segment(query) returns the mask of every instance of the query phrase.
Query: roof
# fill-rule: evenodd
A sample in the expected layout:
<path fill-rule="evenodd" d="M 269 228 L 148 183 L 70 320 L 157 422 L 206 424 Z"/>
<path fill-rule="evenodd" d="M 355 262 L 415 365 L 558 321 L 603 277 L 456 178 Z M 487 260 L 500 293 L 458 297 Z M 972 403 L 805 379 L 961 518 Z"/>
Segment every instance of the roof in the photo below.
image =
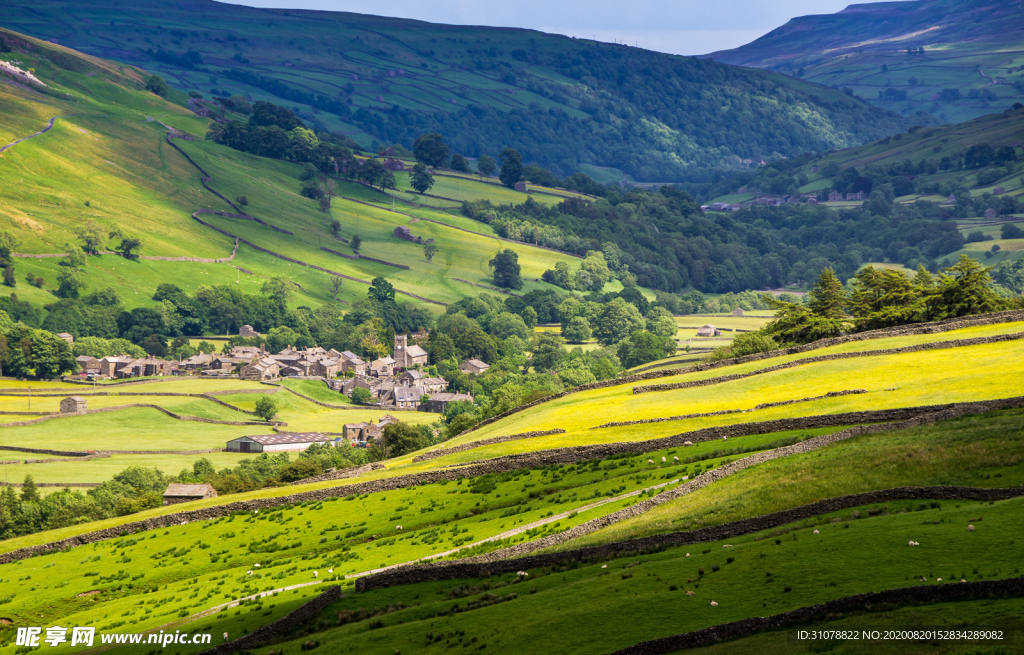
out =
<path fill-rule="evenodd" d="M 418 345 L 411 345 L 406 348 L 406 352 L 408 356 L 413 357 L 417 357 L 426 356 L 427 352 Z"/>
<path fill-rule="evenodd" d="M 76 357 L 76 361 L 81 362 L 87 361 L 91 360 L 98 361 L 95 357 L 87 355 L 84 355 Z"/>
<path fill-rule="evenodd" d="M 69 333 L 65 332 L 60 332 L 62 333 L 57 333 L 57 336 L 64 337 L 69 337 L 74 336 Z"/>
<path fill-rule="evenodd" d="M 343 357 L 349 360 L 360 360 L 359 356 L 350 351 L 347 350 L 340 353 Z"/>
<path fill-rule="evenodd" d="M 374 360 L 371 363 L 371 367 L 374 367 L 376 365 L 389 365 L 393 364 L 397 361 L 389 356 L 385 356 L 385 357 Z"/>
<path fill-rule="evenodd" d="M 207 484 L 183 484 L 173 483 L 168 486 L 163 495 L 174 497 L 203 497 L 213 489 L 211 485 Z"/>
<path fill-rule="evenodd" d="M 473 402 L 473 398 L 471 395 L 458 393 L 443 392 L 441 393 L 437 393 L 430 396 L 430 401 L 436 401 L 451 402 L 464 401 Z"/>
<path fill-rule="evenodd" d="M 84 398 L 79 396 L 70 396 L 66 399 L 74 400 L 72 401 L 79 402 L 86 402 Z"/>
<path fill-rule="evenodd" d="M 400 377 L 411 377 L 414 379 L 422 379 L 426 377 L 424 373 L 420 371 L 416 370 L 407 370 L 402 373 Z"/>
<path fill-rule="evenodd" d="M 418 401 L 422 397 L 423 393 L 422 389 L 418 387 L 408 387 L 396 386 L 392 391 L 396 402 Z"/>
<path fill-rule="evenodd" d="M 265 445 L 274 445 L 304 443 L 325 442 L 335 441 L 337 435 L 332 435 L 316 432 L 299 433 L 293 432 L 264 435 L 249 435 L 228 441 L 237 441 L 240 439 L 247 439 Z"/>
<path fill-rule="evenodd" d="M 464 360 L 463 365 L 471 365 L 477 368 L 489 368 L 489 365 L 480 360 L 475 358 Z"/>

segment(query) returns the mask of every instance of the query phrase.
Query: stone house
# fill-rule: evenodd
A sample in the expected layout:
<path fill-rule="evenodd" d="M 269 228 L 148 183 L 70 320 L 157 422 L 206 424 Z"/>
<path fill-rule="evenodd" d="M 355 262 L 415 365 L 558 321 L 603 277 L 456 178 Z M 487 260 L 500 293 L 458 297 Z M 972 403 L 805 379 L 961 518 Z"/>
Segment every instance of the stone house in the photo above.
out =
<path fill-rule="evenodd" d="M 697 334 L 698 337 L 712 337 L 721 336 L 722 332 L 710 324 L 706 324 L 698 329 Z"/>
<path fill-rule="evenodd" d="M 323 358 L 314 363 L 311 369 L 313 375 L 329 378 L 337 376 L 341 369 L 340 363 L 337 359 Z"/>
<path fill-rule="evenodd" d="M 80 367 L 83 374 L 88 375 L 98 375 L 100 371 L 100 360 L 94 357 L 86 355 L 76 357 L 76 361 Z"/>
<path fill-rule="evenodd" d="M 417 365 L 426 366 L 428 357 L 427 352 L 417 345 L 408 345 L 406 335 L 396 335 L 394 347 L 394 352 L 395 366 L 403 369 L 412 367 Z"/>
<path fill-rule="evenodd" d="M 217 497 L 217 492 L 210 484 L 181 484 L 173 483 L 168 486 L 163 495 L 163 506 Z"/>
<path fill-rule="evenodd" d="M 393 376 L 394 370 L 395 360 L 388 356 L 374 360 L 370 364 L 370 373 L 375 377 Z"/>
<path fill-rule="evenodd" d="M 391 406 L 408 409 L 417 408 L 423 395 L 423 390 L 417 387 L 405 387 L 399 385 L 387 392 L 382 394 L 380 402 L 381 406 Z"/>
<path fill-rule="evenodd" d="M 453 402 L 466 401 L 472 403 L 474 399 L 470 394 L 444 392 L 431 395 L 424 403 L 423 410 L 430 412 L 443 413 L 448 405 Z"/>
<path fill-rule="evenodd" d="M 997 211 L 993 208 L 989 208 L 984 211 L 984 218 L 989 219 L 995 218 L 999 215 Z"/>
<path fill-rule="evenodd" d="M 841 193 L 834 190 L 828 194 L 828 202 L 836 202 L 841 201 L 843 197 Z"/>
<path fill-rule="evenodd" d="M 846 193 L 846 201 L 863 201 L 867 195 L 863 191 L 859 191 L 854 193 Z"/>
<path fill-rule="evenodd" d="M 251 325 L 242 325 L 239 331 L 239 336 L 249 338 L 258 337 L 262 334 L 256 331 L 255 331 Z"/>
<path fill-rule="evenodd" d="M 240 378 L 248 380 L 265 380 L 279 377 L 280 366 L 278 362 L 268 357 L 252 362 L 241 369 L 240 374 Z"/>
<path fill-rule="evenodd" d="M 83 398 L 79 396 L 71 396 L 61 400 L 60 405 L 60 414 L 82 414 L 86 413 L 87 405 L 87 401 Z"/>
<path fill-rule="evenodd" d="M 115 377 L 117 369 L 127 364 L 132 361 L 132 357 L 121 355 L 123 356 L 109 356 L 105 357 L 100 360 L 100 370 L 99 375 L 112 378 Z"/>
<path fill-rule="evenodd" d="M 367 363 L 359 357 L 350 351 L 343 351 L 340 355 L 339 359 L 341 371 L 345 373 L 351 372 L 356 375 L 361 375 L 366 374 L 368 367 Z"/>
<path fill-rule="evenodd" d="M 445 391 L 448 385 L 448 381 L 442 378 L 427 377 L 420 380 L 416 386 L 422 389 L 424 393 L 429 394 Z"/>
<path fill-rule="evenodd" d="M 179 366 L 187 371 L 193 371 L 208 369 L 215 358 L 212 354 L 201 353 L 184 360 Z"/>
<path fill-rule="evenodd" d="M 172 375 L 179 363 L 161 359 L 145 357 L 131 360 L 127 363 L 117 368 L 114 377 L 119 379 L 137 377 L 146 377 Z"/>
<path fill-rule="evenodd" d="M 70 333 L 64 332 L 60 332 L 62 333 L 57 333 L 57 336 L 66 342 L 70 345 L 74 343 L 74 337 Z"/>
<path fill-rule="evenodd" d="M 480 375 L 490 368 L 489 365 L 476 358 L 471 358 L 463 361 L 459 366 L 459 370 L 467 374 Z"/>
<path fill-rule="evenodd" d="M 266 355 L 266 351 L 262 348 L 253 346 L 233 346 L 230 351 L 230 355 L 235 358 L 244 358 L 249 361 Z"/>

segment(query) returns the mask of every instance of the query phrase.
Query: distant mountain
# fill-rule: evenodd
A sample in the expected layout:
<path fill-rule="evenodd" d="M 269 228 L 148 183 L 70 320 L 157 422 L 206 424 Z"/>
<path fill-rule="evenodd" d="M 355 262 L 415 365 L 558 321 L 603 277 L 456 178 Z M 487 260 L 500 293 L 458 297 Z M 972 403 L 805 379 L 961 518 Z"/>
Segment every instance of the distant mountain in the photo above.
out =
<path fill-rule="evenodd" d="M 847 88 L 878 106 L 908 114 L 924 110 L 947 122 L 962 121 L 1003 110 L 1024 99 L 1024 4 L 1017 0 L 922 0 L 851 5 L 837 14 L 799 17 L 741 48 L 710 53 L 704 57 L 718 62 L 778 71 L 835 88 Z"/>
<path fill-rule="evenodd" d="M 835 90 L 772 73 L 529 30 L 454 26 L 346 13 L 259 9 L 208 1 L 127 3 L 96 0 L 39 0 L 29 3 L 0 0 L 1 25 L 89 53 L 129 63 L 163 75 L 173 87 L 206 95 L 241 94 L 298 108 L 303 118 L 320 129 L 345 133 L 364 145 L 399 143 L 410 146 L 418 134 L 438 130 L 462 155 L 496 155 L 505 147 L 517 147 L 526 158 L 565 176 L 583 167 L 606 167 L 615 180 L 624 172 L 638 180 L 671 181 L 702 175 L 709 168 L 743 165 L 742 159 L 768 159 L 853 146 L 903 131 L 920 119 L 887 112 Z"/>

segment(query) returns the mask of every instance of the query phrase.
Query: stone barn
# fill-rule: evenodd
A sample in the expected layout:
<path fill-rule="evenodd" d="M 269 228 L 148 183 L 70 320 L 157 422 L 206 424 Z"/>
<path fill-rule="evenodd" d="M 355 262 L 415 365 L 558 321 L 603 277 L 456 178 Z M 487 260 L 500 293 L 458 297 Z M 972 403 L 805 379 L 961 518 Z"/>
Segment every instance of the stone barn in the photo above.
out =
<path fill-rule="evenodd" d="M 316 432 L 302 433 L 293 433 L 284 432 L 276 434 L 245 436 L 228 441 L 226 449 L 229 452 L 250 453 L 296 451 L 306 451 L 313 443 L 332 442 L 338 441 L 337 435 L 330 435 Z"/>
<path fill-rule="evenodd" d="M 86 414 L 87 404 L 84 398 L 77 396 L 72 396 L 63 399 L 60 403 L 60 412 L 63 414 Z"/>
<path fill-rule="evenodd" d="M 988 219 L 992 219 L 998 217 L 998 213 L 994 208 L 989 208 L 984 211 L 984 218 Z"/>
<path fill-rule="evenodd" d="M 239 336 L 249 338 L 258 337 L 262 335 L 258 332 L 250 325 L 247 324 L 242 326 L 239 331 Z"/>
<path fill-rule="evenodd" d="M 214 498 L 218 495 L 215 489 L 209 484 L 179 484 L 175 483 L 169 485 L 163 495 L 163 505 L 169 505 L 209 498 Z"/>
<path fill-rule="evenodd" d="M 737 317 L 741 317 L 745 316 L 745 313 L 743 309 L 739 308 L 735 308 L 732 312 L 732 316 Z"/>
<path fill-rule="evenodd" d="M 697 334 L 698 337 L 712 337 L 721 336 L 722 332 L 710 324 L 706 324 L 698 329 Z"/>
<path fill-rule="evenodd" d="M 525 181 L 520 181 L 515 183 L 514 188 L 515 191 L 523 192 L 527 192 L 527 185 Z"/>

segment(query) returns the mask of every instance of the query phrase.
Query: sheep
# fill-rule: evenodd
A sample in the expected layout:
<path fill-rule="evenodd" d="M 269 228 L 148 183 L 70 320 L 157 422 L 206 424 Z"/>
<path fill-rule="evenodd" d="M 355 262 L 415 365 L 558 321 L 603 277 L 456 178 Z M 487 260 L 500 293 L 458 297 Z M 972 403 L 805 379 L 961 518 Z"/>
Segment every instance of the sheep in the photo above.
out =
<path fill-rule="evenodd" d="M 734 547 L 730 544 L 726 544 L 722 546 L 724 547 L 722 548 L 729 548 Z"/>
<path fill-rule="evenodd" d="M 942 578 L 936 578 L 938 579 L 935 581 L 940 582 L 942 581 Z"/>
<path fill-rule="evenodd" d="M 260 563 L 255 563 L 254 566 L 256 568 L 262 567 Z"/>
<path fill-rule="evenodd" d="M 653 459 L 648 459 L 648 464 L 652 464 L 653 466 L 654 462 Z"/>
<path fill-rule="evenodd" d="M 607 564 L 605 564 L 601 566 L 602 569 L 606 569 L 607 568 Z"/>
<path fill-rule="evenodd" d="M 252 570 L 248 570 L 247 573 L 247 575 L 252 575 L 253 573 L 253 571 Z"/>
<path fill-rule="evenodd" d="M 662 463 L 666 463 L 667 461 L 666 457 L 664 456 L 662 456 L 661 459 Z"/>
<path fill-rule="evenodd" d="M 223 635 L 224 642 L 228 640 L 228 632 L 224 632 Z"/>
<path fill-rule="evenodd" d="M 691 446 L 694 444 L 690 441 L 684 441 L 683 445 L 686 446 Z"/>
<path fill-rule="evenodd" d="M 529 574 L 527 572 L 523 571 L 518 571 L 517 574 L 517 576 L 524 577 L 528 577 Z"/>
<path fill-rule="evenodd" d="M 187 525 L 188 522 L 187 521 L 183 521 L 182 520 L 181 525 Z"/>
<path fill-rule="evenodd" d="M 816 535 L 820 534 L 818 529 L 815 529 L 813 532 L 814 535 Z"/>
<path fill-rule="evenodd" d="M 333 574 L 333 568 L 330 568 L 328 571 L 329 574 Z"/>
<path fill-rule="evenodd" d="M 727 436 L 723 436 L 722 439 L 723 441 L 727 441 L 728 437 Z"/>
<path fill-rule="evenodd" d="M 400 531 L 402 530 L 402 526 L 401 525 L 397 525 L 395 529 L 397 530 L 395 531 Z"/>
<path fill-rule="evenodd" d="M 686 553 L 685 557 L 688 558 L 690 557 L 690 553 Z"/>
<path fill-rule="evenodd" d="M 908 544 L 908 546 L 917 546 L 921 545 L 917 542 L 912 540 L 910 540 Z"/>
<path fill-rule="evenodd" d="M 674 456 L 672 461 L 679 462 L 679 460 L 678 456 Z"/>
<path fill-rule="evenodd" d="M 927 580 L 927 578 L 922 576 L 920 579 L 921 582 L 926 582 Z"/>
<path fill-rule="evenodd" d="M 718 606 L 718 604 L 717 602 L 712 600 L 710 603 L 710 606 L 714 607 Z"/>
<path fill-rule="evenodd" d="M 314 570 L 312 573 L 314 579 L 318 577 L 318 572 Z"/>
<path fill-rule="evenodd" d="M 686 590 L 686 595 L 690 596 L 694 596 L 696 595 L 694 591 L 688 590 Z"/>
<path fill-rule="evenodd" d="M 973 532 L 975 529 L 975 527 L 971 524 L 970 523 L 967 527 L 967 528 L 969 532 Z"/>
<path fill-rule="evenodd" d="M 966 580 L 965 579 L 961 579 L 960 582 L 966 582 Z"/>

